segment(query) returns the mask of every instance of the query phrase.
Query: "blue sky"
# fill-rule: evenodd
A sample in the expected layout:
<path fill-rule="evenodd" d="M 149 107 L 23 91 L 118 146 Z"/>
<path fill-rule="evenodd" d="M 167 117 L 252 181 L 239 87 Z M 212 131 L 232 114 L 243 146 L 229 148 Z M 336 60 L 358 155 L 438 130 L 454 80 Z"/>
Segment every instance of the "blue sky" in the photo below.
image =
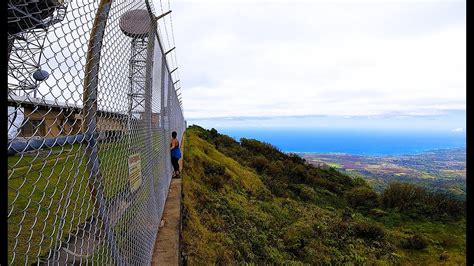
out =
<path fill-rule="evenodd" d="M 194 0 L 174 0 L 171 5 L 177 55 L 170 55 L 178 65 L 185 116 L 189 124 L 195 123 L 207 127 L 230 127 L 379 128 L 410 130 L 439 130 L 463 132 L 465 128 L 466 55 L 465 16 L 465 1 L 396 0 L 362 1 L 286 1 L 242 0 L 238 1 Z M 163 23 L 160 28 L 163 37 L 165 33 Z"/>

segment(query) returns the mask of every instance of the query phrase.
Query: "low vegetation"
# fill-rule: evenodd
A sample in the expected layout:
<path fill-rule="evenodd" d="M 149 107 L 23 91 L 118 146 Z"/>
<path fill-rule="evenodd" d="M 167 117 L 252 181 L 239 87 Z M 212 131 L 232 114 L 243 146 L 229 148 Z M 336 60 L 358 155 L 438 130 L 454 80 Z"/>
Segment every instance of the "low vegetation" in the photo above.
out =
<path fill-rule="evenodd" d="M 47 256 L 50 250 L 59 239 L 64 239 L 70 231 L 77 230 L 78 225 L 82 224 L 96 212 L 94 202 L 91 197 L 89 182 L 90 174 L 86 167 L 88 158 L 84 156 L 85 152 L 85 145 L 73 144 L 33 151 L 25 154 L 19 154 L 8 157 L 8 260 L 14 264 L 30 264 L 37 261 L 37 256 Z M 129 187 L 127 159 L 130 152 L 126 141 L 102 142 L 99 149 L 100 168 L 105 201 L 113 200 L 116 195 Z M 160 171 L 155 166 L 152 171 Z M 152 141 L 159 142 L 156 136 Z M 143 156 L 144 164 L 147 158 Z M 159 146 L 154 144 L 154 148 Z"/>
<path fill-rule="evenodd" d="M 330 264 L 352 263 L 359 264 L 396 264 L 429 265 L 438 263 L 465 264 L 465 204 L 444 194 L 437 194 L 412 185 L 394 183 L 381 193 L 376 193 L 362 178 L 353 178 L 339 172 L 333 168 L 323 169 L 315 168 L 297 155 L 283 153 L 271 145 L 250 139 L 235 140 L 214 130 L 205 130 L 195 125 L 187 129 L 183 176 L 184 208 L 183 233 L 185 258 L 190 265 L 243 263 L 270 264 Z"/>

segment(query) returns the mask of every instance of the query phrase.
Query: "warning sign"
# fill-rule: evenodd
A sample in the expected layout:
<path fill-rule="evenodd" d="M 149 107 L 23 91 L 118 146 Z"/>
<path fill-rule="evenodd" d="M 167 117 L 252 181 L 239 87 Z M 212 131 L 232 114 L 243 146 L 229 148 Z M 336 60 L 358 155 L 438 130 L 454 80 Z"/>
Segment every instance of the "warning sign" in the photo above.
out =
<path fill-rule="evenodd" d="M 129 172 L 129 179 L 131 191 L 132 193 L 136 191 L 140 186 L 142 182 L 141 171 L 141 159 L 140 154 L 134 154 L 129 156 L 128 160 Z"/>

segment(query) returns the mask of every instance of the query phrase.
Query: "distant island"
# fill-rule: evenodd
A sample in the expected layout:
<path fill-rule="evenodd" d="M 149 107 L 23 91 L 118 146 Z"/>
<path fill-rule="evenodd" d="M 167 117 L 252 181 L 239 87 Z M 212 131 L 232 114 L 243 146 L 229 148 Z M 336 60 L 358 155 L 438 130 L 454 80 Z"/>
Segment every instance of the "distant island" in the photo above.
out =
<path fill-rule="evenodd" d="M 380 192 L 391 182 L 400 181 L 420 185 L 431 190 L 436 190 L 449 193 L 460 199 L 464 199 L 466 194 L 466 148 L 454 148 L 450 149 L 441 149 L 428 151 L 417 154 L 407 155 L 375 156 L 367 156 L 338 153 L 296 153 L 304 158 L 310 163 L 317 167 L 326 168 L 332 167 L 341 172 L 353 176 L 359 176 L 364 177 L 375 190 Z"/>

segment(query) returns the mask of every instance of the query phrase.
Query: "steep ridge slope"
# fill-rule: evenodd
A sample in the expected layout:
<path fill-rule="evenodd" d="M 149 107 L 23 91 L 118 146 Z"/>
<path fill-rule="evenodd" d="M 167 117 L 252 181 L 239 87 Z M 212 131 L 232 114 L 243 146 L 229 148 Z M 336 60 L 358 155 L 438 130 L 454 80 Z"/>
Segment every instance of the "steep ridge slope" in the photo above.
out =
<path fill-rule="evenodd" d="M 186 130 L 185 167 L 183 173 L 183 201 L 184 207 L 183 230 L 184 254 L 188 264 L 229 264 L 238 262 L 271 263 L 388 263 L 421 264 L 446 263 L 450 264 L 464 263 L 465 249 L 465 221 L 463 213 L 463 203 L 448 198 L 442 195 L 433 196 L 415 187 L 395 184 L 387 189 L 387 193 L 379 195 L 361 178 L 351 178 L 332 169 L 319 169 L 308 164 L 300 157 L 283 153 L 268 144 L 253 140 L 243 139 L 239 142 L 214 130 L 205 130 L 195 125 Z M 415 197 L 409 199 L 410 205 L 397 196 L 409 191 L 422 195 L 423 199 Z"/>

